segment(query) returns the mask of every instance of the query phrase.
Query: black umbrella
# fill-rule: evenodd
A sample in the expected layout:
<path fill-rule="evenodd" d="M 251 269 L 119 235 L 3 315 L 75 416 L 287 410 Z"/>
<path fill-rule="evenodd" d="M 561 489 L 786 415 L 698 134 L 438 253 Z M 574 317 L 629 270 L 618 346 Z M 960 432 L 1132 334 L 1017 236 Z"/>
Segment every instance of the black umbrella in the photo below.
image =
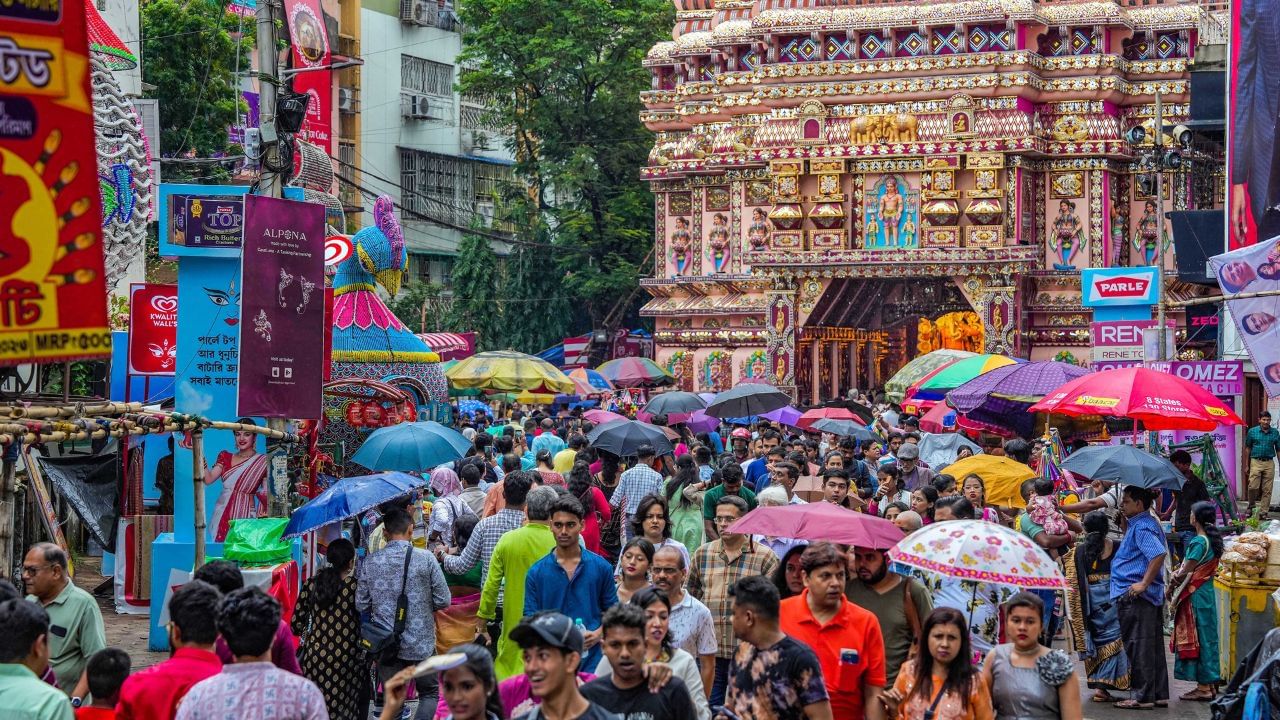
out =
<path fill-rule="evenodd" d="M 791 397 L 773 386 L 757 383 L 744 383 L 716 395 L 712 402 L 706 408 L 706 414 L 718 418 L 741 418 L 761 415 L 791 404 Z"/>
<path fill-rule="evenodd" d="M 810 429 L 831 433 L 839 436 L 850 437 L 861 443 L 868 442 L 880 442 L 881 438 L 853 420 L 824 418 L 812 423 Z"/>
<path fill-rule="evenodd" d="M 1164 489 L 1181 490 L 1186 478 L 1169 460 L 1129 445 L 1100 446 L 1095 445 L 1082 448 L 1071 453 L 1060 465 L 1062 469 L 1091 480 L 1103 480 L 1155 490 Z"/>
<path fill-rule="evenodd" d="M 862 404 L 852 400 L 835 400 L 826 402 L 821 406 L 826 407 L 835 407 L 847 409 L 856 416 L 869 424 L 875 419 L 875 413 L 869 408 Z"/>
<path fill-rule="evenodd" d="M 586 436 L 592 447 L 612 453 L 620 457 L 633 456 L 641 445 L 651 445 L 658 456 L 674 453 L 671 442 L 663 431 L 658 427 L 638 421 L 624 419 L 606 423 L 596 427 Z"/>
<path fill-rule="evenodd" d="M 707 403 L 695 393 L 683 391 L 673 391 L 656 395 L 641 409 L 652 416 L 679 414 L 688 414 L 707 407 Z"/>

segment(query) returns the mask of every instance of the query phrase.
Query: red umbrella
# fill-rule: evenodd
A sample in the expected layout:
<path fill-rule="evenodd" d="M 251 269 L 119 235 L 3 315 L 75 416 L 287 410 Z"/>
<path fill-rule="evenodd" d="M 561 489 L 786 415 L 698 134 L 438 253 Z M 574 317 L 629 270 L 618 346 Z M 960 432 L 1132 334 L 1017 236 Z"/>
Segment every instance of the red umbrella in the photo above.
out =
<path fill-rule="evenodd" d="M 804 412 L 797 421 L 796 426 L 802 429 L 809 429 L 815 421 L 823 419 L 860 420 L 850 409 L 836 407 L 824 407 L 811 409 Z"/>
<path fill-rule="evenodd" d="M 939 402 L 929 409 L 920 420 L 920 429 L 925 432 L 933 433 L 956 432 L 958 414 L 955 409 L 950 407 L 944 402 Z"/>
<path fill-rule="evenodd" d="M 1141 423 L 1148 430 L 1188 430 L 1211 431 L 1221 424 L 1240 425 L 1244 423 L 1229 406 L 1198 385 L 1171 374 L 1136 366 L 1098 372 L 1082 376 L 1066 383 L 1029 408 L 1030 412 L 1060 413 L 1070 416 L 1094 415 L 1129 418 Z"/>
<path fill-rule="evenodd" d="M 593 409 L 584 412 L 583 417 L 594 424 L 599 425 L 619 420 L 626 420 L 627 418 L 619 414 L 601 409 Z"/>
<path fill-rule="evenodd" d="M 850 510 L 827 502 L 756 508 L 728 527 L 726 532 L 798 539 L 812 542 L 825 541 L 875 549 L 888 549 L 895 546 L 905 535 L 893 522 L 867 514 Z"/>

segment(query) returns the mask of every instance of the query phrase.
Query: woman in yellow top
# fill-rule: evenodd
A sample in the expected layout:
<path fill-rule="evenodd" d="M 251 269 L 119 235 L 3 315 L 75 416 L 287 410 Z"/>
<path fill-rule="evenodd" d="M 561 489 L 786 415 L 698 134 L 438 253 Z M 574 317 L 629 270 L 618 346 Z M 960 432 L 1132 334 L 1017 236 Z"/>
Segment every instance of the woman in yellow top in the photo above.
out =
<path fill-rule="evenodd" d="M 953 608 L 940 607 L 934 610 L 924 621 L 914 658 L 904 664 L 892 688 L 881 693 L 880 698 L 886 709 L 888 718 L 899 720 L 994 720 L 992 702 L 986 684 L 971 662 L 972 653 L 965 616 Z"/>

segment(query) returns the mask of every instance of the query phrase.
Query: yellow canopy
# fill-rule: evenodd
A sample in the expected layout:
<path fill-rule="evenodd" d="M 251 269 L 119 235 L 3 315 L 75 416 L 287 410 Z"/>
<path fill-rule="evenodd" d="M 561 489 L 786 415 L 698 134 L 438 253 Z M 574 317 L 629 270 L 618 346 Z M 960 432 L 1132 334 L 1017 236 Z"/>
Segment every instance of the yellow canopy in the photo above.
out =
<path fill-rule="evenodd" d="M 954 476 L 960 485 L 966 476 L 974 473 L 983 479 L 986 491 L 985 495 L 987 503 L 1004 507 L 1018 508 L 1026 506 L 1021 494 L 1021 484 L 1027 480 L 1038 477 L 1037 473 L 1028 466 L 1007 457 L 980 454 L 965 458 L 944 468 L 938 472 Z"/>
<path fill-rule="evenodd" d="M 444 372 L 453 388 L 466 389 L 481 389 L 510 392 L 569 393 L 574 391 L 575 385 L 561 370 L 539 358 L 512 351 L 488 351 L 466 358 Z"/>

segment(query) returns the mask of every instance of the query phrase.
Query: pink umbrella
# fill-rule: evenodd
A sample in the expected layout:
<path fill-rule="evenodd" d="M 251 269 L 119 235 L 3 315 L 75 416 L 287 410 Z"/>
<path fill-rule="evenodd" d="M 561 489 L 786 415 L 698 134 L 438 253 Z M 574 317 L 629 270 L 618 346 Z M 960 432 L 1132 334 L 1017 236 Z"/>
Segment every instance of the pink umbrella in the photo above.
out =
<path fill-rule="evenodd" d="M 757 507 L 727 528 L 727 532 L 790 538 L 811 541 L 827 541 L 874 549 L 890 549 L 903 539 L 904 534 L 893 522 L 864 513 L 852 511 L 827 502 L 769 507 Z"/>
<path fill-rule="evenodd" d="M 600 425 L 619 420 L 627 420 L 624 416 L 608 411 L 600 409 L 593 409 L 584 412 L 583 417 L 596 425 Z"/>

